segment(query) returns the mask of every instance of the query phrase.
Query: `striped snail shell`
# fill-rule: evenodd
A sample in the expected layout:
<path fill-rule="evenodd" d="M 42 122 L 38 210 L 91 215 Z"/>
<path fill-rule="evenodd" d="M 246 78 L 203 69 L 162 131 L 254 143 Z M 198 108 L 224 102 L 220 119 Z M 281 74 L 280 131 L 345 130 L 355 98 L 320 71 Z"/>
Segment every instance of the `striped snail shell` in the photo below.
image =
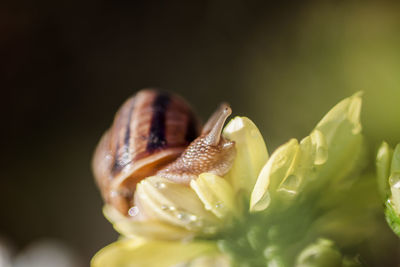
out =
<path fill-rule="evenodd" d="M 96 181 L 106 202 L 126 216 L 133 203 L 136 184 L 146 177 L 156 174 L 178 183 L 188 184 L 200 174 L 204 172 L 209 172 L 221 175 L 227 173 L 234 160 L 235 152 L 234 143 L 220 136 L 226 118 L 231 114 L 231 110 L 227 104 L 222 104 L 206 124 L 200 134 L 200 124 L 190 106 L 180 97 L 176 95 L 149 89 L 140 91 L 124 103 L 115 116 L 112 126 L 102 137 L 95 151 L 92 165 Z"/>

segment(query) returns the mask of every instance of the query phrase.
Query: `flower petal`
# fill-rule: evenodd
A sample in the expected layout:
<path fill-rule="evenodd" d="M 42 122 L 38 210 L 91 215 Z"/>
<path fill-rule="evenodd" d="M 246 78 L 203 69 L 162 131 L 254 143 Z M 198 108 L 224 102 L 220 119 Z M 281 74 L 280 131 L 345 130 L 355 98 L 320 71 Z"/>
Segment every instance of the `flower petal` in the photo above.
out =
<path fill-rule="evenodd" d="M 222 254 L 215 254 L 217 255 L 204 256 L 196 258 L 193 260 L 187 263 L 182 264 L 182 267 L 228 267 L 232 266 L 230 260 L 226 255 Z M 180 265 L 179 265 L 175 267 L 180 267 Z"/>
<path fill-rule="evenodd" d="M 356 259 L 352 259 L 344 258 L 342 255 L 334 245 L 334 244 L 331 240 L 323 239 L 319 239 L 318 241 L 308 246 L 301 252 L 297 258 L 295 267 L 317 267 L 322 266 L 326 267 L 349 266 L 362 266 Z"/>
<path fill-rule="evenodd" d="M 245 117 L 236 117 L 230 121 L 224 129 L 223 133 L 225 137 L 235 142 L 237 153 L 234 163 L 230 171 L 226 176 L 228 180 L 230 180 L 236 192 L 242 190 L 248 195 L 250 195 L 261 169 L 268 159 L 268 151 L 262 136 L 255 124 L 249 119 Z"/>
<path fill-rule="evenodd" d="M 209 173 L 204 173 L 199 176 L 199 178 L 191 181 L 190 185 L 204 204 L 205 208 L 209 210 L 219 218 L 224 218 L 232 214 L 237 213 L 237 205 L 235 205 L 235 202 L 233 189 L 229 183 L 225 179 L 213 174 Z"/>
<path fill-rule="evenodd" d="M 94 256 L 91 262 L 91 267 L 132 267 L 136 266 L 145 267 L 151 267 L 155 266 L 160 267 L 169 267 L 183 262 L 187 262 L 199 256 L 215 253 L 217 250 L 216 245 L 212 242 L 191 242 L 187 243 L 181 242 L 155 241 L 146 241 L 134 239 L 125 239 L 113 243 L 102 249 Z"/>
<path fill-rule="evenodd" d="M 292 138 L 291 140 L 277 149 L 271 156 L 267 163 L 262 169 L 259 175 L 256 183 L 252 192 L 250 202 L 250 211 L 260 211 L 264 209 L 269 205 L 270 199 L 270 195 L 269 191 L 277 188 L 279 182 L 284 178 L 286 174 L 288 169 L 293 162 L 299 148 L 298 140 Z"/>
<path fill-rule="evenodd" d="M 105 205 L 103 209 L 104 216 L 112 223 L 115 230 L 124 236 L 130 238 L 136 238 L 140 237 L 152 239 L 171 240 L 190 239 L 194 233 L 184 228 L 176 226 L 157 220 L 136 220 L 124 216 L 116 209 L 109 205 Z"/>
<path fill-rule="evenodd" d="M 294 139 L 277 149 L 271 156 L 267 163 L 261 171 L 251 196 L 250 211 L 260 211 L 266 208 L 275 195 L 280 197 L 281 203 L 291 199 L 301 193 L 308 194 L 304 191 L 320 190 L 318 189 L 324 187 L 329 183 L 332 187 L 334 183 L 337 188 L 345 187 L 349 184 L 345 182 L 345 178 L 360 165 L 364 150 L 362 145 L 361 126 L 359 119 L 361 104 L 360 92 L 350 97 L 345 99 L 339 103 L 327 113 L 312 132 L 299 143 Z M 347 179 L 346 182 L 353 182 L 353 179 Z"/>
<path fill-rule="evenodd" d="M 314 187 L 319 187 L 324 183 L 329 182 L 331 186 L 337 186 L 337 188 L 343 188 L 354 182 L 354 179 L 346 179 L 350 173 L 360 168 L 364 164 L 365 154 L 365 147 L 363 144 L 363 137 L 361 133 L 360 113 L 362 104 L 361 91 L 352 96 L 343 100 L 330 110 L 318 124 L 315 130 L 319 130 L 325 138 L 328 152 L 328 158 L 325 164 L 318 171 L 319 182 Z"/>
<path fill-rule="evenodd" d="M 142 180 L 137 186 L 136 195 L 144 214 L 152 220 L 159 220 L 177 226 L 183 227 L 192 231 L 210 233 L 215 231 L 220 221 L 210 212 L 205 209 L 204 205 L 193 190 L 189 187 L 185 185 L 175 183 L 161 177 L 152 176 Z"/>
<path fill-rule="evenodd" d="M 362 100 L 361 98 L 362 92 L 358 92 L 352 96 L 344 99 L 336 105 L 325 115 L 321 121 L 317 124 L 316 129 L 320 130 L 326 137 L 327 141 L 330 142 L 334 141 L 336 135 L 340 133 L 345 128 L 350 129 L 353 135 L 357 134 L 361 132 L 361 124 L 359 118 L 362 104 Z"/>

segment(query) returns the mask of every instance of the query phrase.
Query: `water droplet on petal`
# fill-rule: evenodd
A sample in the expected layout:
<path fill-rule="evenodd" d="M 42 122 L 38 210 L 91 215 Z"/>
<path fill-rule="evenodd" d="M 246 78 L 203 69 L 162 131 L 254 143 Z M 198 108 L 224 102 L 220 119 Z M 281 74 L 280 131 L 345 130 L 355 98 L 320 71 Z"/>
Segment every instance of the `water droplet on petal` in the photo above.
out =
<path fill-rule="evenodd" d="M 220 203 L 215 204 L 215 208 L 220 209 L 224 207 L 224 205 L 223 204 L 219 202 Z"/>
<path fill-rule="evenodd" d="M 192 215 L 189 216 L 189 220 L 192 222 L 194 222 L 198 220 L 198 217 L 197 216 L 192 214 Z"/>
<path fill-rule="evenodd" d="M 134 207 L 131 207 L 128 211 L 129 216 L 133 217 L 137 215 L 138 215 L 139 211 L 139 208 L 136 206 L 132 206 Z"/>
<path fill-rule="evenodd" d="M 300 177 L 296 175 L 292 174 L 290 174 L 282 183 L 279 188 L 278 191 L 284 191 L 286 192 L 294 195 L 294 194 L 298 193 L 298 189 L 300 185 L 301 181 Z"/>
<path fill-rule="evenodd" d="M 317 165 L 321 165 L 325 163 L 328 157 L 328 151 L 326 147 L 324 146 L 318 146 L 316 150 L 316 154 L 314 162 Z"/>
<path fill-rule="evenodd" d="M 164 189 L 166 186 L 167 185 L 163 182 L 156 182 L 155 185 L 156 188 L 160 189 Z"/>
<path fill-rule="evenodd" d="M 187 213 L 183 212 L 178 212 L 176 216 L 179 220 L 186 222 L 190 221 L 190 217 Z"/>
<path fill-rule="evenodd" d="M 177 208 L 173 206 L 169 206 L 169 210 L 171 211 L 175 211 L 176 209 Z"/>

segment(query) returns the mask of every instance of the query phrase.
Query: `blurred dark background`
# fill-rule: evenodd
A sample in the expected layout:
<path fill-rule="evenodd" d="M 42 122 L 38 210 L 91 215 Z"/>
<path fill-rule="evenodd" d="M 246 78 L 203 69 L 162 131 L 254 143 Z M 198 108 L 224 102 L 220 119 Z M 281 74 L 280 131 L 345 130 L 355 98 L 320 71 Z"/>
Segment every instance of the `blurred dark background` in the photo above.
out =
<path fill-rule="evenodd" d="M 394 144 L 400 140 L 400 6 L 396 2 L 382 1 L 301 1 L 285 2 L 224 0 L 208 1 L 167 1 L 163 3 L 143 1 L 16 1 L 0 4 L 0 51 L 2 140 L 0 192 L 0 235 L 18 250 L 41 238 L 48 237 L 60 240 L 75 250 L 85 262 L 99 249 L 118 237 L 101 213 L 102 201 L 93 180 L 90 163 L 94 148 L 104 130 L 108 128 L 119 105 L 129 96 L 144 87 L 160 87 L 183 95 L 205 120 L 221 100 L 230 102 L 236 115 L 244 115 L 253 119 L 264 135 L 270 151 L 291 137 L 301 138 L 307 134 L 326 111 L 341 99 L 359 90 L 365 91 L 363 117 L 364 130 L 373 151 L 383 138 Z"/>

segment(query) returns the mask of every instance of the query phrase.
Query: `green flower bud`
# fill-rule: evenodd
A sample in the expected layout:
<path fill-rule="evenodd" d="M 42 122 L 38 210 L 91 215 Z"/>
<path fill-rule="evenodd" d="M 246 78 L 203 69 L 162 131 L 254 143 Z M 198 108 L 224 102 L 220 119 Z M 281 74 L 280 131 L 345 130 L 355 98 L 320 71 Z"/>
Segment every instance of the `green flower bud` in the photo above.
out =
<path fill-rule="evenodd" d="M 307 247 L 301 252 L 297 258 L 295 267 L 337 267 L 342 266 L 342 256 L 340 252 L 335 248 L 333 242 L 329 240 L 323 239 L 319 239 L 316 243 L 312 244 Z"/>

